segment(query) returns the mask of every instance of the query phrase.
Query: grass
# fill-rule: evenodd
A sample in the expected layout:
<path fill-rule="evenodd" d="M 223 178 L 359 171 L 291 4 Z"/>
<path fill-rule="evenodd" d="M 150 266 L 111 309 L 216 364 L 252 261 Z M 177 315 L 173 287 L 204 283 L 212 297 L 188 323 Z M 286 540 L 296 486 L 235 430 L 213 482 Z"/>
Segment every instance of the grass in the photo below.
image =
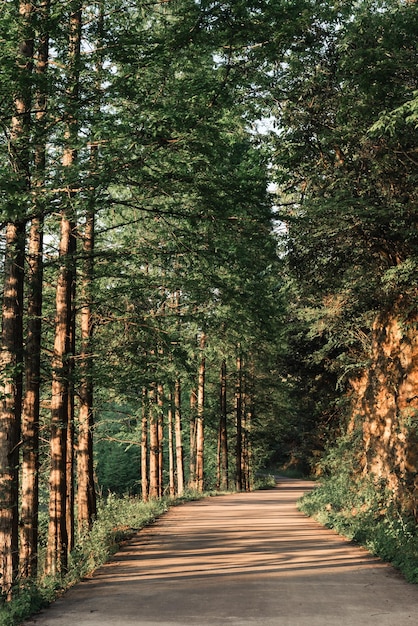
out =
<path fill-rule="evenodd" d="M 335 530 L 340 534 L 366 548 L 373 554 L 396 567 L 404 576 L 408 582 L 418 583 L 418 529 L 415 519 L 399 509 L 393 500 L 392 494 L 386 490 L 385 485 L 367 478 L 354 482 L 349 473 L 342 472 L 336 476 L 322 480 L 320 486 L 302 498 L 298 505 L 301 510 L 324 525 Z"/>
<path fill-rule="evenodd" d="M 0 626 L 18 626 L 24 620 L 49 604 L 66 590 L 94 571 L 98 567 L 107 561 L 118 549 L 122 542 L 130 538 L 140 530 L 153 522 L 170 508 L 187 501 L 196 500 L 211 494 L 188 491 L 184 496 L 175 498 L 167 497 L 146 502 L 134 497 L 122 497 L 110 496 L 98 504 L 98 515 L 91 531 L 79 539 L 71 554 L 67 573 L 61 577 L 41 577 L 36 581 L 24 581 L 15 592 L 14 598 L 11 602 L 0 604 Z"/>

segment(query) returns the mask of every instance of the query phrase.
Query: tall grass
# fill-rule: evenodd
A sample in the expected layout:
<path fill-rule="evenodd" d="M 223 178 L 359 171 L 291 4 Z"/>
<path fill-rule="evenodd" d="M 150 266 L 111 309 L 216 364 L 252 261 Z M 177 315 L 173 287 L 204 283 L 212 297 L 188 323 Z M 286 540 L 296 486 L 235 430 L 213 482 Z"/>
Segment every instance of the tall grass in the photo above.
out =
<path fill-rule="evenodd" d="M 186 501 L 199 499 L 208 494 L 201 494 L 191 491 L 180 498 L 165 497 L 161 499 L 145 502 L 135 497 L 122 497 L 110 496 L 100 501 L 98 505 L 98 515 L 91 531 L 78 539 L 77 543 L 70 556 L 68 570 L 65 575 L 58 577 L 44 577 L 41 572 L 38 580 L 25 580 L 15 589 L 14 598 L 11 602 L 1 602 L 0 607 L 0 626 L 18 626 L 25 619 L 46 606 L 64 591 L 82 579 L 108 560 L 112 554 L 116 552 L 123 541 L 130 538 L 137 532 L 154 521 L 171 507 Z"/>
<path fill-rule="evenodd" d="M 370 477 L 354 480 L 350 472 L 342 470 L 334 476 L 321 480 L 321 486 L 303 497 L 299 503 L 299 508 L 304 512 L 326 526 L 335 530 L 340 534 L 366 548 L 373 554 L 390 563 L 403 573 L 407 581 L 418 584 L 418 527 L 414 517 L 400 510 L 391 493 L 381 481 L 377 481 Z"/>

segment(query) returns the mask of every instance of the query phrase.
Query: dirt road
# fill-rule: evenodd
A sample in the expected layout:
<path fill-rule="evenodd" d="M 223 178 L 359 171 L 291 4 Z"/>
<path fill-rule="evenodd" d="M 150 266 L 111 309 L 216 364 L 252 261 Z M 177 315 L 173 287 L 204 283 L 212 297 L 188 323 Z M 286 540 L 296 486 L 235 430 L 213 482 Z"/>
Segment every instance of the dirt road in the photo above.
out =
<path fill-rule="evenodd" d="M 207 626 L 416 626 L 418 622 L 418 586 L 409 585 L 391 568 L 298 512 L 294 503 L 312 483 L 284 479 L 275 490 L 210 498 L 172 509 L 154 525 L 140 533 L 92 577 L 73 588 L 50 608 L 28 623 L 37 626 Z"/>

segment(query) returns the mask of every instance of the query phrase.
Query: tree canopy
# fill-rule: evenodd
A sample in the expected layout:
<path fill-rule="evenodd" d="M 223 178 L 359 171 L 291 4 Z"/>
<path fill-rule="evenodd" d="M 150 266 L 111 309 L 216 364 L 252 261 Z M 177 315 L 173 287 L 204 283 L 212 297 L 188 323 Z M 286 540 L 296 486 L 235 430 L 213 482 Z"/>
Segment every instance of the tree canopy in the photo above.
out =
<path fill-rule="evenodd" d="M 0 497 L 5 514 L 0 519 L 1 572 L 4 598 L 9 599 L 19 576 L 64 575 L 78 535 L 82 538 L 96 519 L 96 495 L 130 492 L 145 499 L 213 487 L 251 489 L 257 471 L 280 467 L 309 473 L 338 472 L 327 452 L 337 440 L 352 443 L 347 463 L 351 485 L 367 474 L 375 485 L 386 484 L 402 514 L 416 516 L 417 403 L 416 278 L 417 262 L 417 6 L 415 2 L 365 0 L 360 2 L 217 1 L 35 0 L 3 3 L 0 21 L 0 197 L 3 307 L 1 381 Z M 39 563 L 39 507 L 48 511 L 49 527 L 45 566 Z"/>

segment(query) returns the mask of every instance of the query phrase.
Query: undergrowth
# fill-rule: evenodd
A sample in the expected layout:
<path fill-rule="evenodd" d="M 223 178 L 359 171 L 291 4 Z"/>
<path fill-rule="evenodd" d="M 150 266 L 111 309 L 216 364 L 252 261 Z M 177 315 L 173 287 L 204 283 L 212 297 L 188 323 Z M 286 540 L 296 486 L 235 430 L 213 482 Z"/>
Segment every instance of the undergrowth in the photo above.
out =
<path fill-rule="evenodd" d="M 110 496 L 99 503 L 97 519 L 94 524 L 92 530 L 79 539 L 70 557 L 67 574 L 60 577 L 41 577 L 36 581 L 24 581 L 15 592 L 13 601 L 0 605 L 0 626 L 16 626 L 22 623 L 24 619 L 32 615 L 49 604 L 67 589 L 91 573 L 98 567 L 107 561 L 118 549 L 123 541 L 130 538 L 141 529 L 150 524 L 171 507 L 187 501 L 196 500 L 211 494 L 201 494 L 190 490 L 184 496 L 174 498 L 166 497 L 161 499 L 144 502 L 134 497 L 122 497 Z"/>
<path fill-rule="evenodd" d="M 342 470 L 335 475 L 321 480 L 320 486 L 303 497 L 299 503 L 299 508 L 305 513 L 326 526 L 335 530 L 340 534 L 368 549 L 371 553 L 390 563 L 403 573 L 407 581 L 418 584 L 418 529 L 415 519 L 402 512 L 395 502 L 391 493 L 382 482 L 374 481 L 372 477 L 354 480 L 350 472 Z"/>

